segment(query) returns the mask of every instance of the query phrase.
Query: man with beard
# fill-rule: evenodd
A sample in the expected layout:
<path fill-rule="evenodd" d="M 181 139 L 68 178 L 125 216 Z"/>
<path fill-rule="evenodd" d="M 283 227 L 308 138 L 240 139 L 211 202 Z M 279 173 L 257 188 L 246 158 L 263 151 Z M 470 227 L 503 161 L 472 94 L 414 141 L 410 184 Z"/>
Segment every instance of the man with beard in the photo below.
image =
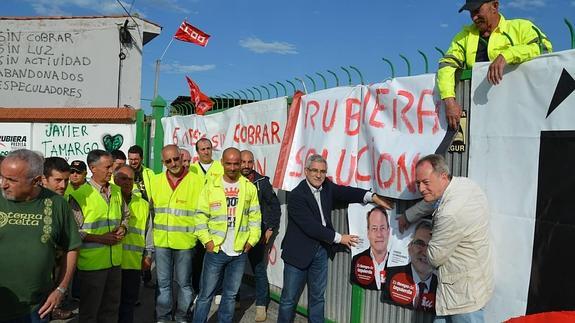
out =
<path fill-rule="evenodd" d="M 2 193 L 0 197 L 0 258 L 3 262 L 0 266 L 0 321 L 19 322 L 49 322 L 49 313 L 58 306 L 66 293 L 75 268 L 77 255 L 81 242 L 77 227 L 68 204 L 62 197 L 40 185 L 42 178 L 43 158 L 33 151 L 23 149 L 10 152 L 1 164 L 0 171 Z M 55 286 L 51 276 L 57 246 L 66 252 L 64 259 L 71 260 L 63 266 Z"/>
<path fill-rule="evenodd" d="M 155 174 L 154 171 L 148 168 L 143 165 L 143 150 L 139 145 L 134 145 L 129 148 L 128 153 L 128 161 L 130 166 L 134 170 L 135 174 L 134 179 L 134 190 L 136 194 L 140 194 L 144 200 L 149 201 L 151 194 L 152 186 L 151 181 Z"/>
<path fill-rule="evenodd" d="M 193 292 L 191 284 L 193 249 L 196 244 L 197 238 L 194 232 L 202 227 L 198 222 L 196 214 L 196 208 L 198 197 L 203 185 L 203 178 L 193 171 L 183 168 L 180 149 L 175 145 L 166 145 L 162 150 L 162 161 L 167 170 L 163 173 L 158 174 L 154 177 L 151 204 L 155 213 L 153 235 L 158 286 L 158 292 L 156 300 L 156 318 L 159 323 L 174 320 L 178 322 L 184 322 L 188 320 L 188 314 L 193 298 Z M 173 280 L 178 284 L 177 308 L 173 309 Z"/>
<path fill-rule="evenodd" d="M 491 62 L 487 76 L 488 82 L 494 85 L 499 84 L 502 80 L 505 66 L 509 64 L 520 64 L 544 53 L 552 52 L 552 45 L 545 35 L 534 24 L 527 20 L 521 19 L 506 20 L 499 12 L 499 0 L 467 0 L 458 12 L 469 11 L 473 24 L 466 26 L 454 37 L 448 50 L 440 60 L 437 75 L 437 83 L 441 98 L 445 104 L 447 121 L 452 129 L 457 130 L 462 110 L 460 105 L 455 99 L 455 74 L 458 69 L 471 69 L 475 62 Z"/>
<path fill-rule="evenodd" d="M 241 153 L 241 174 L 256 186 L 262 215 L 261 229 L 262 237 L 259 243 L 255 245 L 249 253 L 248 257 L 254 273 L 256 286 L 256 313 L 255 322 L 265 321 L 267 317 L 266 311 L 269 300 L 269 284 L 267 274 L 268 255 L 272 236 L 278 231 L 280 222 L 281 212 L 279 201 L 269 181 L 269 177 L 260 174 L 254 170 L 254 154 L 248 150 L 243 150 Z"/>
<path fill-rule="evenodd" d="M 404 266 L 387 267 L 387 278 L 381 296 L 382 302 L 389 302 L 390 300 L 395 304 L 401 305 L 411 309 L 435 313 L 435 294 L 438 282 L 437 277 L 433 272 L 433 267 L 431 266 L 427 257 L 427 246 L 431 238 L 431 225 L 428 221 L 422 220 L 416 227 L 411 241 L 408 247 L 408 251 L 411 262 Z"/>

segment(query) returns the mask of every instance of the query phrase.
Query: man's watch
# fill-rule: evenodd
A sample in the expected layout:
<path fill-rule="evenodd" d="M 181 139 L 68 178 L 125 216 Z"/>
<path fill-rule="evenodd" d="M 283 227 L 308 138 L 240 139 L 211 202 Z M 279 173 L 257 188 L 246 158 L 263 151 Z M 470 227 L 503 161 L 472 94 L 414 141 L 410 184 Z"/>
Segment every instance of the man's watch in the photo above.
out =
<path fill-rule="evenodd" d="M 64 295 L 67 293 L 67 288 L 58 286 L 57 288 L 56 286 L 56 290 L 60 292 L 63 296 Z"/>

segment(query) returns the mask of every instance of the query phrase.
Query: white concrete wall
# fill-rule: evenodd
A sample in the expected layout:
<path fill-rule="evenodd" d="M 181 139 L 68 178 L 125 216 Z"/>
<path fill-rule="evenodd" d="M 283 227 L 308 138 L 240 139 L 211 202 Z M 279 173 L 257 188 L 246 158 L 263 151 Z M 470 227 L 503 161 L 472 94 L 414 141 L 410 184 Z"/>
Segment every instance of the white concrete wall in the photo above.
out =
<path fill-rule="evenodd" d="M 97 18 L 50 19 L 46 18 L 13 20 L 5 19 L 0 20 L 0 107 L 114 107 L 118 105 L 119 54 L 121 49 L 126 54 L 126 58 L 122 63 L 119 106 L 129 105 L 138 108 L 140 104 L 143 31 L 159 34 L 160 27 L 136 18 L 137 26 L 130 18 L 128 26 L 134 42 L 128 46 L 120 44 L 119 29 L 125 23 L 126 17 L 102 17 Z"/>

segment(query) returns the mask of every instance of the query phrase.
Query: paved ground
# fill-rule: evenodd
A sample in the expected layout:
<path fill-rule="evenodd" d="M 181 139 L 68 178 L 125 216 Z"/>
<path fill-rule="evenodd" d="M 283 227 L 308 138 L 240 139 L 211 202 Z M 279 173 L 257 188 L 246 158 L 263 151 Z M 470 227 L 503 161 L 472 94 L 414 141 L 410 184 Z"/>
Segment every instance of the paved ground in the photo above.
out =
<path fill-rule="evenodd" d="M 255 293 L 254 288 L 246 284 L 243 284 L 240 289 L 241 301 L 240 300 L 241 308 L 235 311 L 234 322 L 248 323 L 255 322 L 255 302 L 254 304 Z M 137 307 L 135 315 L 135 322 L 140 323 L 149 323 L 154 322 L 154 289 L 148 288 L 141 286 L 140 293 L 140 298 L 141 304 Z M 272 300 L 268 309 L 268 317 L 266 322 L 276 322 L 277 318 L 278 304 Z M 211 313 L 208 322 L 217 322 L 217 315 L 215 311 L 217 310 L 217 305 L 213 304 Z M 77 315 L 76 317 L 65 321 L 58 321 L 54 320 L 50 322 L 67 323 L 75 323 L 79 322 Z M 307 322 L 306 318 L 298 314 L 294 322 L 299 323 Z M 77 306 L 75 311 L 77 314 Z"/>

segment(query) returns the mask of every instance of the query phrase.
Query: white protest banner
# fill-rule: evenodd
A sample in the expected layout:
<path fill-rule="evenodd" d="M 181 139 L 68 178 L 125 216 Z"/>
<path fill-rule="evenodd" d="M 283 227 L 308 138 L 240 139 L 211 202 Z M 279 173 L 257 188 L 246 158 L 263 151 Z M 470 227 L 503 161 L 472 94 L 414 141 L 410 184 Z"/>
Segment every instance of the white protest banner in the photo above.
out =
<path fill-rule="evenodd" d="M 94 149 L 98 149 L 110 151 L 117 149 L 127 152 L 128 148 L 135 144 L 135 128 L 133 124 L 94 124 L 72 123 L 32 123 L 32 149 L 40 152 L 46 157 L 59 156 L 69 161 L 78 160 L 86 161 L 86 157 L 89 152 Z"/>
<path fill-rule="evenodd" d="M 343 87 L 332 88 L 302 96 L 300 104 L 294 104 L 298 112 L 290 111 L 297 119 L 295 126 L 290 128 L 287 136 L 291 141 L 283 143 L 281 160 L 285 162 L 285 168 L 279 167 L 274 186 L 287 190 L 293 189 L 304 177 L 304 164 L 307 157 L 315 153 L 323 155 L 328 161 L 328 176 L 337 184 L 369 188 L 382 195 L 403 199 L 414 199 L 419 196 L 414 183 L 415 165 L 420 157 L 435 152 L 445 138 L 447 126 L 443 110 L 440 106 L 441 102 L 435 92 L 434 75 L 429 74 L 418 76 L 392 79 L 384 83 L 367 86 Z"/>
<path fill-rule="evenodd" d="M 572 249 L 569 243 L 574 235 L 573 194 L 572 184 L 575 180 L 573 169 L 575 162 L 575 71 L 575 51 L 571 50 L 542 56 L 525 63 L 507 68 L 499 85 L 491 87 L 486 78 L 489 64 L 474 65 L 471 93 L 471 111 L 469 165 L 469 177 L 478 183 L 486 193 L 489 201 L 495 264 L 495 292 L 485 311 L 485 321 L 490 322 L 499 322 L 515 316 L 548 311 L 573 310 L 575 302 L 568 293 L 575 287 L 575 283 L 568 278 L 572 270 L 566 261 L 572 257 Z"/>
<path fill-rule="evenodd" d="M 0 156 L 5 156 L 12 151 L 20 149 L 31 149 L 31 123 L 2 123 L 0 127 Z"/>
<path fill-rule="evenodd" d="M 241 150 L 247 149 L 253 152 L 255 159 L 255 170 L 262 174 L 273 178 L 276 166 L 287 117 L 287 99 L 284 97 L 275 99 L 256 102 L 235 107 L 224 111 L 203 116 L 196 115 L 168 117 L 162 119 L 164 130 L 164 144 L 175 144 L 182 148 L 186 149 L 193 155 L 193 161 L 197 160 L 195 149 L 195 143 L 201 138 L 209 138 L 212 142 L 214 153 L 214 159 L 218 159 L 225 148 L 235 147 Z"/>

